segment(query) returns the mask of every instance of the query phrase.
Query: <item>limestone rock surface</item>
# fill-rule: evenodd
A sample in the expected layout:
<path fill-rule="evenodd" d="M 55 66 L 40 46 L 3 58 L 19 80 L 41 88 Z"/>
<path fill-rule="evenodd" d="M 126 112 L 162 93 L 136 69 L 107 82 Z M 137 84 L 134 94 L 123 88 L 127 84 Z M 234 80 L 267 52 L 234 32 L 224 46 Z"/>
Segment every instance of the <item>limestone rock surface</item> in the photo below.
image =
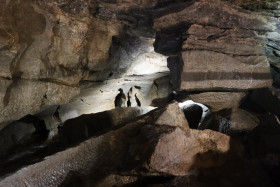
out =
<path fill-rule="evenodd" d="M 28 166 L 9 176 L 0 181 L 0 186 L 21 186 L 24 184 L 31 186 L 38 184 L 44 186 L 68 184 L 75 181 L 77 178 L 82 181 L 91 175 L 95 176 L 104 173 L 104 168 L 108 168 L 113 173 L 119 170 L 132 174 L 141 173 L 147 176 L 160 175 L 162 174 L 179 176 L 188 174 L 191 170 L 201 168 L 214 167 L 225 162 L 229 157 L 228 152 L 235 149 L 229 137 L 220 133 L 209 130 L 200 131 L 198 130 L 185 130 L 180 127 L 165 125 L 156 125 L 152 119 L 157 119 L 156 114 L 161 110 L 156 110 L 135 121 L 130 122 L 125 126 L 121 128 L 90 139 L 84 142 L 79 145 L 45 158 L 44 160 L 33 165 Z"/>
<path fill-rule="evenodd" d="M 241 130 L 250 131 L 252 130 L 260 124 L 260 120 L 255 116 L 244 110 L 240 109 L 234 109 L 231 115 L 230 124 L 231 122 L 231 129 L 234 130 L 238 130 L 243 131 Z"/>
<path fill-rule="evenodd" d="M 223 162 L 224 157 L 220 155 L 227 152 L 231 149 L 230 144 L 230 138 L 222 134 L 208 130 L 201 131 L 197 130 L 192 130 L 185 132 L 177 128 L 172 133 L 166 134 L 162 136 L 155 148 L 155 150 L 152 155 L 148 167 L 153 171 L 161 172 L 177 176 L 181 176 L 186 175 L 193 170 L 199 168 L 216 166 Z"/>
<path fill-rule="evenodd" d="M 210 108 L 213 112 L 217 112 L 226 109 L 237 108 L 239 105 L 241 100 L 245 95 L 245 93 L 241 92 L 202 92 L 204 93 L 194 94 L 190 94 L 189 97 L 196 102 L 202 103 L 210 107 Z"/>
<path fill-rule="evenodd" d="M 276 46 L 278 25 L 274 14 L 266 14 L 263 12 L 255 12 L 242 9 L 227 2 L 216 0 L 202 1 L 182 2 L 165 7 L 157 10 L 154 20 L 155 20 L 154 27 L 157 31 L 157 38 L 162 45 L 155 45 L 157 51 L 172 56 L 165 51 L 173 51 L 167 47 L 167 43 L 177 47 L 177 52 L 171 55 L 178 55 L 178 60 L 169 62 L 178 65 L 168 65 L 174 69 L 179 69 L 183 67 L 180 77 L 171 70 L 171 74 L 172 80 L 177 87 L 181 89 L 194 90 L 242 90 L 266 87 L 270 86 L 272 83 L 270 72 L 270 64 L 277 64 L 275 60 L 275 53 L 277 56 L 277 51 L 272 51 L 271 46 Z M 230 1 L 234 4 L 241 5 L 238 1 Z"/>

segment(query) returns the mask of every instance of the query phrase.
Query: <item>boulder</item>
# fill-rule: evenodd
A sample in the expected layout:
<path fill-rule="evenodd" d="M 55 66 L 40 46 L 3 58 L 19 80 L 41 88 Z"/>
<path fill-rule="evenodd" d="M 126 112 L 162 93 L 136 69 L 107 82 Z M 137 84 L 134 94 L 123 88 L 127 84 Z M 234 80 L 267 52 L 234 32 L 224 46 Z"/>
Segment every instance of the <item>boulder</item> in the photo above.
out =
<path fill-rule="evenodd" d="M 105 174 L 108 170 L 112 173 L 119 171 L 127 172 L 134 175 L 140 173 L 146 176 L 163 175 L 173 175 L 177 176 L 188 175 L 192 171 L 201 168 L 214 167 L 226 161 L 230 157 L 234 155 L 231 151 L 236 149 L 229 136 L 209 130 L 200 131 L 196 130 L 187 130 L 180 127 L 165 125 L 159 125 L 152 123 L 158 120 L 157 113 L 161 113 L 159 109 L 149 113 L 135 121 L 130 122 L 121 128 L 90 139 L 76 146 L 55 154 L 46 158 L 42 161 L 24 168 L 0 181 L 0 186 L 20 186 L 25 185 L 32 186 L 36 185 L 47 186 L 57 186 L 73 182 L 86 180 L 88 177 Z"/>
<path fill-rule="evenodd" d="M 2 85 L 0 91 L 0 100 L 3 102 L 0 102 L 1 113 L 0 118 L 0 122 L 9 121 L 15 119 L 19 119 L 28 114 L 33 114 L 40 110 L 41 107 L 45 106 L 49 106 L 55 103 L 63 104 L 70 100 L 73 96 L 77 95 L 80 91 L 80 89 L 76 87 L 69 86 L 48 82 L 34 81 L 22 80 L 18 80 L 16 83 L 10 80 L 5 80 L 0 78 L 0 84 Z"/>
<path fill-rule="evenodd" d="M 279 119 L 280 117 L 280 107 L 279 92 L 275 89 L 271 88 L 262 88 L 264 89 L 255 90 L 250 93 L 247 99 L 253 102 L 259 106 L 267 112 L 269 112 L 275 114 Z"/>
<path fill-rule="evenodd" d="M 80 143 L 82 141 L 90 138 L 90 137 L 99 135 L 115 128 L 125 122 L 133 119 L 143 114 L 143 110 L 141 108 L 131 107 L 118 107 L 118 108 L 98 113 L 90 114 L 84 114 L 80 116 L 75 118 L 69 119 L 62 124 L 59 128 L 58 133 L 60 137 L 60 141 L 61 141 L 68 145 Z"/>
<path fill-rule="evenodd" d="M 230 144 L 230 138 L 227 136 L 220 133 L 209 130 L 200 131 L 198 130 L 190 130 L 187 132 L 183 131 L 176 127 L 171 133 L 167 133 L 161 136 L 149 161 L 148 166 L 150 171 L 168 174 L 178 176 L 188 175 L 192 171 L 196 169 L 202 168 L 213 167 L 218 165 L 224 162 L 225 157 L 223 156 L 232 148 Z"/>
<path fill-rule="evenodd" d="M 129 176 L 113 175 L 114 174 L 107 176 L 104 178 L 96 182 L 93 182 L 93 185 L 97 187 L 112 186 L 122 186 L 127 185 L 136 181 L 137 179 L 137 177 L 133 176 Z"/>
<path fill-rule="evenodd" d="M 32 123 L 17 122 L 13 122 L 5 127 L 6 128 L 1 129 L 0 134 L 0 158 L 2 158 L 7 155 L 14 151 L 16 146 L 19 146 L 24 144 L 27 140 L 31 140 L 32 136 L 32 135 L 35 131 L 35 128 Z"/>
<path fill-rule="evenodd" d="M 253 130 L 249 135 L 249 144 L 251 152 L 254 156 L 261 157 L 267 154 L 279 154 L 280 152 L 280 147 L 278 143 L 276 143 L 280 141 L 280 122 L 278 118 L 275 115 L 271 114 L 268 114 L 261 116 L 260 125 L 253 129 Z"/>
<path fill-rule="evenodd" d="M 236 109 L 232 111 L 230 122 L 231 126 L 231 130 L 232 130 L 243 131 L 241 130 L 249 131 L 253 130 L 255 127 L 259 125 L 260 121 L 256 116 L 242 109 Z"/>
<path fill-rule="evenodd" d="M 222 110 L 227 109 L 237 108 L 239 105 L 241 100 L 245 95 L 245 93 L 243 92 L 202 92 L 204 93 L 195 94 L 191 94 L 189 95 L 190 99 L 191 99 L 196 102 L 202 103 L 206 105 L 210 108 L 212 112 L 217 112 Z"/>
<path fill-rule="evenodd" d="M 160 109 L 164 111 L 159 115 L 159 116 L 155 122 L 155 124 L 161 125 L 165 125 L 181 127 L 184 129 L 188 129 L 189 127 L 189 125 L 187 120 L 184 116 L 184 114 L 180 107 L 179 106 L 177 102 L 173 102 L 172 104 L 169 104 L 166 108 Z"/>

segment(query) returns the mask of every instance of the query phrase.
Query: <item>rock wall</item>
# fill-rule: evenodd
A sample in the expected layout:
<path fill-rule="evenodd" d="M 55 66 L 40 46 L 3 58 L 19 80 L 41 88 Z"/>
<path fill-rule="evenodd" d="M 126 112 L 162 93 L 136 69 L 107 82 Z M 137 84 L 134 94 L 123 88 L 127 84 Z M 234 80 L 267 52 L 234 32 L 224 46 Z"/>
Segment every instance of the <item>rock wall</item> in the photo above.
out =
<path fill-rule="evenodd" d="M 181 184 L 176 186 L 185 186 L 190 183 L 201 184 L 188 186 L 270 186 L 280 183 L 268 179 L 279 179 L 279 174 L 273 172 L 279 168 L 279 145 L 274 143 L 279 141 L 279 91 L 270 86 L 280 87 L 280 66 L 279 1 L 273 0 L 188 0 L 75 0 L 71 1 L 61 0 L 0 0 L 0 130 L 3 148 L 0 176 L 0 186 L 40 185 L 45 186 L 91 186 L 96 184 L 103 185 L 140 184 L 145 181 L 149 184 Z M 207 130 L 189 129 L 192 116 L 188 116 L 175 103 L 169 104 L 172 99 L 183 101 L 186 97 L 204 105 L 188 108 L 192 113 L 207 120 Z M 132 108 L 120 108 L 113 105 L 121 87 L 127 98 L 122 104 Z M 160 107 L 152 111 L 150 105 Z M 9 121 L 15 120 L 22 119 L 8 125 Z M 171 74 L 166 73 L 168 65 Z M 145 116 L 135 117 L 148 112 Z M 117 107 L 112 111 L 103 111 Z M 34 119 L 28 122 L 28 116 Z"/>
<path fill-rule="evenodd" d="M 242 9 L 226 2 L 215 0 L 209 1 L 197 1 L 180 3 L 158 10 L 155 16 L 155 22 L 154 27 L 160 36 L 168 31 L 169 36 L 177 34 L 177 30 L 185 28 L 185 32 L 181 33 L 182 46 L 177 51 L 177 55 L 181 55 L 184 64 L 178 89 L 195 90 L 243 90 L 271 86 L 270 66 L 269 62 L 273 63 L 267 54 L 267 49 L 270 44 L 269 36 L 274 34 L 276 36 L 279 29 L 277 19 L 271 15 L 264 15 L 263 12 L 254 12 Z M 161 46 L 157 46 L 157 51 L 162 52 Z M 182 9 L 177 9 L 179 5 Z M 178 38 L 172 38 L 174 41 Z M 170 31 L 173 28 L 174 32 Z M 160 39 L 164 37 L 157 37 Z"/>
<path fill-rule="evenodd" d="M 238 108 L 247 91 L 274 86 L 279 87 L 279 37 L 279 1 L 245 1 L 231 0 L 227 1 L 217 0 L 202 0 L 198 1 L 179 1 L 156 9 L 154 16 L 154 28 L 156 31 L 155 51 L 169 56 L 168 63 L 173 88 L 180 90 L 187 90 L 191 99 L 197 102 L 203 103 L 209 106 L 214 113 L 219 113 L 224 117 L 217 119 L 219 124 L 223 124 L 223 120 L 227 118 L 232 129 L 239 130 L 250 130 L 256 126 L 259 121 L 249 113 Z M 241 118 L 244 120 L 237 120 Z"/>
<path fill-rule="evenodd" d="M 79 93 L 81 83 L 85 81 L 101 81 L 121 77 L 125 74 L 141 74 L 141 71 L 151 73 L 165 58 L 153 52 L 152 41 L 156 39 L 154 45 L 156 52 L 169 56 L 168 62 L 173 88 L 192 90 L 232 90 L 236 91 L 271 86 L 271 79 L 269 63 L 273 66 L 273 73 L 274 83 L 279 84 L 279 36 L 278 11 L 279 1 L 237 1 L 233 0 L 225 1 L 218 0 L 184 1 L 157 0 L 149 1 L 91 1 L 87 0 L 63 1 L 21 0 L 16 2 L 1 0 L 0 27 L 0 63 L 1 92 L 0 96 L 1 122 L 17 119 L 29 113 L 34 113 L 44 106 L 66 103 L 71 98 Z M 141 66 L 150 66 L 149 71 Z M 147 64 L 140 64 L 143 60 Z M 163 67 L 160 71 L 166 71 Z"/>
<path fill-rule="evenodd" d="M 1 84 L 0 97 L 0 122 L 18 119 L 29 113 L 34 113 L 43 107 L 58 104 L 64 104 L 79 93 L 80 89 L 80 84 L 84 81 L 103 81 L 108 79 L 108 75 L 113 71 L 115 75 L 109 78 L 119 77 L 130 68 L 133 61 L 132 56 L 136 57 L 140 56 L 143 59 L 163 58 L 158 54 L 153 54 L 149 56 L 151 51 L 149 46 L 152 47 L 151 38 L 146 41 L 139 41 L 138 36 L 134 37 L 133 34 L 127 35 L 125 22 L 129 22 L 130 17 L 127 12 L 117 14 L 122 11 L 131 11 L 132 7 L 144 8 L 151 5 L 147 2 L 141 2 L 137 4 L 133 2 L 117 2 L 117 5 L 106 1 L 96 2 L 92 2 L 88 0 L 62 1 L 43 1 L 29 0 L 11 1 L 1 0 L 0 17 L 0 78 Z M 119 45 L 118 40 L 125 44 L 117 49 L 113 46 Z M 129 48 L 126 46 L 130 41 L 134 42 Z"/>

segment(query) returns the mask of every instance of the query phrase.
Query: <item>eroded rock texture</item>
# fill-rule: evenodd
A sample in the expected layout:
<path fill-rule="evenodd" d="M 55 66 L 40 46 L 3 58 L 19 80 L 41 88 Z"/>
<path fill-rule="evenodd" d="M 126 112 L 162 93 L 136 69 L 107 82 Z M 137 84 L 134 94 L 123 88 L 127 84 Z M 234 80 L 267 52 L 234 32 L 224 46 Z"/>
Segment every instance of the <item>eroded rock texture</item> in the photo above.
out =
<path fill-rule="evenodd" d="M 157 69 L 166 58 L 153 51 L 152 43 L 155 38 L 155 51 L 170 56 L 168 60 L 168 66 L 171 72 L 171 80 L 173 88 L 192 90 L 243 90 L 271 86 L 271 80 L 269 62 L 275 69 L 273 75 L 274 83 L 278 85 L 279 69 L 278 61 L 279 43 L 277 1 L 223 1 L 219 0 L 203 1 L 162 1 L 158 0 L 148 1 L 100 1 L 78 0 L 69 2 L 65 1 L 47 1 L 33 0 L 12 2 L 1 0 L 0 46 L 1 70 L 1 105 L 2 109 L 1 122 L 19 118 L 29 113 L 34 113 L 44 106 L 64 103 L 79 93 L 79 85 L 85 81 L 103 81 L 120 77 L 124 74 L 131 75 L 148 74 L 161 71 L 166 71 L 166 65 Z M 28 103 L 32 97 L 34 104 Z M 35 95 L 26 94 L 27 90 Z"/>
<path fill-rule="evenodd" d="M 249 130 L 255 127 L 259 122 L 255 113 L 249 113 L 238 108 L 243 101 L 247 90 L 251 90 L 273 86 L 278 87 L 279 77 L 279 62 L 278 47 L 279 23 L 278 19 L 279 15 L 279 2 L 275 1 L 238 1 L 232 0 L 228 1 L 216 0 L 202 1 L 178 1 L 162 7 L 158 8 L 153 15 L 154 21 L 154 28 L 156 31 L 155 51 L 169 56 L 168 63 L 173 88 L 184 90 L 191 92 L 189 96 L 192 100 L 208 105 L 216 115 L 220 130 L 228 127 L 238 130 Z M 257 100 L 262 100 L 259 94 Z M 276 116 L 278 112 L 273 112 Z M 263 99 L 267 101 L 271 99 Z"/>
<path fill-rule="evenodd" d="M 0 128 L 2 151 L 1 156 L 1 186 L 101 186 L 112 185 L 169 186 L 271 186 L 279 184 L 279 156 L 280 148 L 275 142 L 279 141 L 280 92 L 275 88 L 280 87 L 280 46 L 279 1 L 273 0 L 175 0 L 69 0 L 0 0 Z M 211 122 L 206 130 L 189 129 L 193 116 L 184 115 L 176 102 L 170 104 L 171 100 L 184 101 L 188 99 L 206 105 L 211 111 Z M 38 135 L 36 124 L 21 120 L 28 114 L 34 114 L 36 120 L 44 123 L 44 138 Z M 114 102 L 121 87 L 127 97 L 122 106 L 130 107 L 106 111 L 115 107 Z M 160 107 L 143 116 L 137 117 L 153 109 L 150 105 Z"/>
<path fill-rule="evenodd" d="M 180 89 L 195 90 L 240 90 L 264 87 L 271 85 L 270 67 L 269 64 L 271 61 L 266 52 L 270 42 L 266 37 L 278 31 L 278 27 L 276 19 L 271 15 L 264 15 L 260 12 L 252 12 L 241 9 L 223 1 L 215 0 L 209 1 L 196 1 L 177 4 L 158 11 L 155 15 L 155 21 L 154 28 L 158 31 L 159 39 L 168 33 L 169 36 L 176 33 L 180 28 L 185 28 L 185 32 L 181 33 L 181 38 L 184 38 L 181 55 L 184 66 L 181 76 L 179 85 Z M 161 46 L 157 46 L 157 51 L 162 52 Z M 175 32 L 170 31 L 172 27 Z M 178 38 L 173 38 L 174 41 Z"/>
<path fill-rule="evenodd" d="M 217 166 L 223 163 L 231 157 L 229 151 L 238 150 L 231 141 L 230 137 L 210 130 L 206 130 L 202 132 L 198 130 L 189 130 L 182 111 L 173 113 L 169 110 L 175 111 L 179 109 L 178 102 L 172 105 L 156 110 L 137 120 L 130 122 L 125 126 L 119 129 L 88 140 L 76 147 L 71 148 L 48 157 L 43 161 L 22 169 L 1 181 L 0 186 L 20 186 L 25 185 L 32 186 L 36 185 L 49 186 L 60 186 L 64 184 L 70 184 L 78 177 L 83 182 L 78 185 L 88 185 L 87 182 L 98 183 L 98 175 L 103 176 L 108 174 L 106 168 L 110 168 L 110 173 L 114 174 L 119 171 L 132 175 L 140 174 L 146 176 L 154 176 L 167 175 L 180 176 L 188 174 L 192 170 L 196 170 Z M 166 123 L 157 125 L 157 123 L 169 115 L 170 121 L 166 121 Z M 177 119 L 182 121 L 175 126 L 171 121 Z"/>
<path fill-rule="evenodd" d="M 165 61 L 163 56 L 154 52 L 152 46 L 153 39 L 152 22 L 149 18 L 151 13 L 146 14 L 146 8 L 153 7 L 155 3 L 143 2 L 136 3 L 132 2 L 113 2 L 75 1 L 71 2 L 65 1 L 9 1 L 1 0 L 0 28 L 1 92 L 1 100 L 0 104 L 1 112 L 1 122 L 19 118 L 29 113 L 34 113 L 42 107 L 57 104 L 63 104 L 79 93 L 79 84 L 84 81 L 103 81 L 118 77 L 129 70 L 130 74 L 146 74 L 168 70 L 163 62 L 162 69 L 156 68 L 161 66 L 160 62 Z M 143 73 L 138 66 L 143 60 L 150 69 L 142 69 Z M 138 33 L 132 32 L 144 30 L 140 36 L 147 35 L 146 39 L 140 39 Z"/>

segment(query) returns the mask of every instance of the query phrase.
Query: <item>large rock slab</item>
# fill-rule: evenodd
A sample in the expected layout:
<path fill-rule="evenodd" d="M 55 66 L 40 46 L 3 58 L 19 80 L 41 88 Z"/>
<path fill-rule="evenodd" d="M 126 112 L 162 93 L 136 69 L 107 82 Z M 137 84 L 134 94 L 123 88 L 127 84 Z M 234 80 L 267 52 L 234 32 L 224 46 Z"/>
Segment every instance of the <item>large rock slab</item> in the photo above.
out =
<path fill-rule="evenodd" d="M 205 93 L 194 94 L 190 94 L 189 96 L 193 101 L 205 104 L 205 105 L 209 106 L 212 111 L 213 112 L 217 112 L 222 110 L 227 109 L 237 108 L 239 105 L 241 100 L 245 95 L 245 93 L 241 92 L 203 92 Z"/>
<path fill-rule="evenodd" d="M 165 49 L 165 44 L 172 42 L 176 45 L 178 49 L 182 46 L 182 60 L 171 61 L 177 65 L 168 65 L 174 69 L 182 69 L 182 72 L 179 71 L 175 73 L 171 70 L 171 77 L 173 77 L 172 84 L 177 85 L 176 88 L 190 90 L 242 90 L 266 87 L 270 86 L 272 83 L 270 72 L 270 65 L 271 59 L 268 54 L 277 53 L 267 49 L 268 44 L 277 40 L 275 32 L 278 30 L 276 19 L 261 13 L 251 12 L 240 8 L 229 3 L 218 0 L 202 1 L 198 1 L 175 3 L 165 8 L 156 10 L 154 21 L 154 27 L 158 32 L 155 44 L 162 44 L 160 45 L 155 45 L 157 51 L 170 55 Z M 181 76 L 178 80 L 178 72 Z M 181 51 L 177 50 L 176 54 Z M 168 38 L 167 42 L 164 38 Z M 182 61 L 184 65 L 181 65 Z"/>
<path fill-rule="evenodd" d="M 261 46 L 261 41 L 257 34 L 253 30 L 249 30 L 237 28 L 228 29 L 210 26 L 205 26 L 194 24 L 186 31 L 190 35 L 187 39 L 183 44 L 183 50 L 208 50 L 226 54 L 231 54 L 233 55 L 242 61 L 242 57 L 246 63 L 247 58 L 250 57 L 251 64 L 257 64 L 265 59 L 265 52 L 262 45 Z"/>
<path fill-rule="evenodd" d="M 15 83 L 12 80 L 0 79 L 1 88 L 0 89 L 0 110 L 1 108 L 0 122 L 9 121 L 19 119 L 24 116 L 28 114 L 33 114 L 38 111 L 42 108 L 40 107 L 54 105 L 52 104 L 57 103 L 64 104 L 80 92 L 80 88 L 48 82 L 34 81 L 24 80 L 20 80 Z"/>
<path fill-rule="evenodd" d="M 177 102 L 173 102 L 175 103 L 170 104 L 165 108 L 162 109 L 163 111 L 158 118 L 155 123 L 155 124 L 162 125 L 167 125 L 181 127 L 184 129 L 188 129 L 189 127 L 188 121 L 187 120 L 183 112 L 179 106 Z"/>
<path fill-rule="evenodd" d="M 196 130 L 190 131 L 189 134 L 185 131 L 177 127 L 160 127 L 148 125 L 130 125 L 117 131 L 112 132 L 105 135 L 90 139 L 78 146 L 56 154 L 47 158 L 43 161 L 20 170 L 14 174 L 4 179 L 0 182 L 0 186 L 21 186 L 24 184 L 31 186 L 37 185 L 48 186 L 53 185 L 57 186 L 67 182 L 67 180 L 77 177 L 76 174 L 82 179 L 91 174 L 98 175 L 103 166 L 109 167 L 112 172 L 118 168 L 123 168 L 124 170 L 142 167 L 142 163 L 147 159 L 148 166 L 146 175 L 159 175 L 163 173 L 170 175 L 186 175 L 193 169 L 212 167 L 224 162 L 228 156 L 223 156 L 230 148 L 230 139 L 228 136 L 208 130 L 203 132 Z M 133 173 L 139 173 L 137 168 Z M 140 168 L 139 172 L 144 170 Z M 153 138 L 147 138 L 153 136 Z"/>
<path fill-rule="evenodd" d="M 192 51 L 186 51 L 182 54 L 184 62 L 184 66 L 183 71 L 181 77 L 181 89 L 194 90 L 219 90 L 223 89 L 232 90 L 243 90 L 255 88 L 267 87 L 272 84 L 269 65 L 268 61 L 263 61 L 255 65 L 252 65 L 241 62 L 230 55 L 224 54 L 218 52 L 194 50 Z"/>
<path fill-rule="evenodd" d="M 269 62 L 265 55 L 265 52 L 260 40 L 254 32 L 250 30 L 246 30 L 237 28 L 233 29 L 221 29 L 216 27 L 196 25 L 192 25 L 188 31 L 190 35 L 183 45 L 183 51 L 182 55 L 184 63 L 184 67 L 181 78 L 181 88 L 188 89 L 210 89 L 246 89 L 270 86 L 272 84 L 271 79 Z"/>
<path fill-rule="evenodd" d="M 250 131 L 252 130 L 260 124 L 260 120 L 257 117 L 250 113 L 244 110 L 240 109 L 234 109 L 231 115 L 230 123 L 231 125 L 231 130 L 235 130 L 240 131 L 244 130 L 246 131 Z"/>
<path fill-rule="evenodd" d="M 97 113 L 89 114 L 84 114 L 78 117 L 71 119 L 66 120 L 59 128 L 58 132 L 60 140 L 68 145 L 75 144 L 79 143 L 85 140 L 90 138 L 90 137 L 99 135 L 115 128 L 125 122 L 132 120 L 138 116 L 142 115 L 144 111 L 140 108 L 134 107 L 118 107 L 118 108 L 107 111 Z"/>
<path fill-rule="evenodd" d="M 223 162 L 224 157 L 222 155 L 227 153 L 231 149 L 230 144 L 230 139 L 228 136 L 209 130 L 200 131 L 198 130 L 192 130 L 185 132 L 177 128 L 173 131 L 161 137 L 151 157 L 148 165 L 151 171 L 163 172 L 164 173 L 179 176 L 187 175 L 190 171 L 201 168 L 205 168 L 209 167 L 216 166 Z"/>
<path fill-rule="evenodd" d="M 267 112 L 269 112 L 276 115 L 279 119 L 280 117 L 280 107 L 279 92 L 277 89 L 269 88 L 262 88 L 264 89 L 255 90 L 250 93 L 247 99 L 255 103 Z"/>
<path fill-rule="evenodd" d="M 194 169 L 213 167 L 219 165 L 232 156 L 231 151 L 236 149 L 229 136 L 209 130 L 202 131 L 196 130 L 185 130 L 180 127 L 165 125 L 157 125 L 153 123 L 158 119 L 157 112 L 161 110 L 156 110 L 144 116 L 136 121 L 128 123 L 127 125 L 119 129 L 88 140 L 79 145 L 45 158 L 44 160 L 35 164 L 24 168 L 0 181 L 0 186 L 20 186 L 25 185 L 32 186 L 36 185 L 45 186 L 57 186 L 74 182 L 77 178 L 82 181 L 88 177 L 102 175 L 104 168 L 108 168 L 112 174 L 120 170 L 128 173 L 135 174 L 140 173 L 147 176 L 162 175 L 162 174 L 179 176 L 188 174 Z"/>
<path fill-rule="evenodd" d="M 155 14 L 155 22 L 154 27 L 159 30 L 160 29 L 173 27 L 177 25 L 184 24 L 190 24 L 209 25 L 214 26 L 220 28 L 238 28 L 258 30 L 274 30 L 277 28 L 275 24 L 276 22 L 270 24 L 267 17 L 262 17 L 261 14 L 256 13 L 252 13 L 248 11 L 240 11 L 240 8 L 233 6 L 229 3 L 224 2 L 219 0 L 204 0 L 200 1 L 195 1 L 189 2 L 175 3 L 169 6 L 164 9 L 159 9 Z"/>

